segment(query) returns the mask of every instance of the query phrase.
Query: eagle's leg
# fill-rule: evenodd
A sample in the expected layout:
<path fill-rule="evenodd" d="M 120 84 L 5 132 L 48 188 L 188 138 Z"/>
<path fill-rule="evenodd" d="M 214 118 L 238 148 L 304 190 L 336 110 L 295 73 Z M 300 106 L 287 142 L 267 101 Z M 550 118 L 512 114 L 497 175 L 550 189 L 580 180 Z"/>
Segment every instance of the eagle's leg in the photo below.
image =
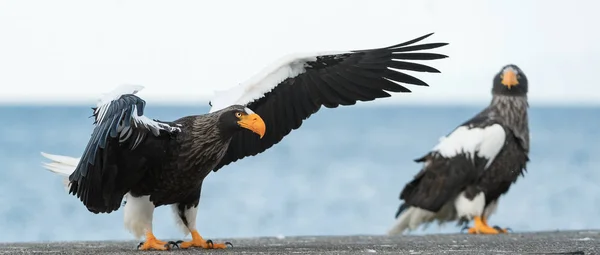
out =
<path fill-rule="evenodd" d="M 509 232 L 510 228 L 503 229 L 498 226 L 493 226 L 492 228 L 496 229 L 499 233 L 503 233 L 504 234 Z M 486 224 L 484 225 L 489 226 L 487 222 L 487 218 L 484 216 L 482 216 L 481 219 L 483 224 Z"/>
<path fill-rule="evenodd" d="M 179 241 L 172 243 L 180 248 L 185 249 L 193 247 L 200 247 L 206 249 L 224 249 L 228 247 L 228 245 L 233 246 L 230 242 L 220 243 L 215 243 L 211 240 L 205 240 L 199 233 L 196 229 L 195 223 L 196 225 L 197 208 L 199 200 L 199 197 L 189 203 L 190 204 L 182 204 L 184 203 L 174 204 L 172 207 L 177 216 L 178 223 L 184 227 L 184 231 L 191 234 L 193 240 L 187 241 Z"/>
<path fill-rule="evenodd" d="M 146 240 L 138 245 L 138 249 L 141 250 L 168 250 L 169 248 L 168 242 L 166 242 L 159 240 L 155 237 L 151 231 L 147 231 L 146 234 Z"/>
<path fill-rule="evenodd" d="M 168 250 L 170 247 L 168 243 L 157 239 L 153 234 L 152 229 L 153 212 L 155 208 L 154 204 L 150 201 L 149 196 L 141 196 L 135 197 L 128 193 L 125 197 L 127 201 L 124 206 L 124 226 L 138 238 L 145 235 L 145 241 L 139 244 L 137 248 L 141 250 Z"/>
<path fill-rule="evenodd" d="M 468 233 L 471 234 L 496 234 L 507 233 L 507 231 L 506 230 L 494 227 L 490 227 L 487 223 L 485 217 L 481 217 L 477 216 L 478 217 L 474 217 L 474 226 L 470 228 L 468 228 Z"/>

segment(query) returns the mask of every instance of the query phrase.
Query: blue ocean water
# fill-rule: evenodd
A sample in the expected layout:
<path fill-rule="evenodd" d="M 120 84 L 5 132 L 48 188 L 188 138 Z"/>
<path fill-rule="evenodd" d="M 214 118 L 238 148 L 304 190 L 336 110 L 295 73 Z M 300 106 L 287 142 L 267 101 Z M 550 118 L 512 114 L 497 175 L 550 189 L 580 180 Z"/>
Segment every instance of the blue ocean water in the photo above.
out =
<path fill-rule="evenodd" d="M 279 144 L 259 155 L 239 161 L 208 176 L 204 183 L 198 216 L 198 229 L 206 238 L 268 236 L 383 234 L 393 224 L 400 190 L 421 167 L 412 161 L 430 150 L 440 137 L 480 110 L 480 107 L 456 107 L 379 106 L 375 107 L 344 107 L 336 109 L 323 109 L 306 121 L 299 130 L 294 131 Z M 0 236 L 0 242 L 31 241 L 132 239 L 131 235 L 124 229 L 122 210 L 109 214 L 92 214 L 74 197 L 66 194 L 59 177 L 43 169 L 40 151 L 79 157 L 91 132 L 91 109 L 87 106 L 58 107 L 54 106 L 9 107 L 4 105 L 0 110 Z M 510 227 L 515 231 L 600 228 L 600 170 L 600 108 L 531 107 L 530 113 L 531 141 L 531 160 L 525 178 L 519 180 L 501 200 L 497 213 L 490 220 L 490 224 Z M 154 232 L 160 239 L 182 238 L 169 207 L 159 207 L 154 214 Z M 154 107 L 149 105 L 146 112 L 149 117 L 167 120 L 208 111 L 207 107 Z M 458 232 L 460 228 L 451 224 L 440 228 L 436 224 L 414 234 Z"/>

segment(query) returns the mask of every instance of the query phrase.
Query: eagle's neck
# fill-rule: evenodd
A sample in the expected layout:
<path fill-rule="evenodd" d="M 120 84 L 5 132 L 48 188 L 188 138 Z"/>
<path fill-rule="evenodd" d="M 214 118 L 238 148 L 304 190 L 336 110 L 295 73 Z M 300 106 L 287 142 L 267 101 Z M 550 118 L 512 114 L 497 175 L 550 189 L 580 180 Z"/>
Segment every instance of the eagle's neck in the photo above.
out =
<path fill-rule="evenodd" d="M 526 95 L 518 96 L 494 95 L 490 104 L 491 116 L 496 119 L 499 120 L 512 130 L 512 131 L 519 139 L 527 151 L 529 151 L 529 144 L 530 140 L 529 137 L 528 114 L 528 101 Z"/>
<path fill-rule="evenodd" d="M 186 162 L 180 162 L 187 167 L 186 168 L 206 173 L 207 174 L 217 165 L 226 152 L 231 138 L 225 139 L 221 136 L 216 124 L 216 118 L 211 118 L 212 116 L 203 115 L 205 116 L 198 116 L 190 123 L 191 125 L 187 131 L 187 134 L 181 142 L 181 147 L 180 156 L 181 160 Z"/>

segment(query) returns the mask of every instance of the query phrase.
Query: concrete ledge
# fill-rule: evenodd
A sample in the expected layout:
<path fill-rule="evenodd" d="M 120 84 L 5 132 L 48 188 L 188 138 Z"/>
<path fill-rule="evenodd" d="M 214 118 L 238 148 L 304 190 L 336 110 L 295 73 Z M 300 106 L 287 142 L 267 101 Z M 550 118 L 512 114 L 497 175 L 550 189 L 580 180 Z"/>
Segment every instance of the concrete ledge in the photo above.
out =
<path fill-rule="evenodd" d="M 582 230 L 576 231 L 538 232 L 532 233 L 512 233 L 507 235 L 489 236 L 475 236 L 464 234 L 448 234 L 417 236 L 399 236 L 395 237 L 381 236 L 316 236 L 275 238 L 273 237 L 218 240 L 213 241 L 231 241 L 235 247 L 224 250 L 203 250 L 197 249 L 187 250 L 175 249 L 165 252 L 148 252 L 136 251 L 137 242 L 131 241 L 56 242 L 46 243 L 0 243 L 0 254 L 43 254 L 47 253 L 56 254 L 163 254 L 167 253 L 184 254 L 329 254 L 600 254 L 600 230 Z"/>

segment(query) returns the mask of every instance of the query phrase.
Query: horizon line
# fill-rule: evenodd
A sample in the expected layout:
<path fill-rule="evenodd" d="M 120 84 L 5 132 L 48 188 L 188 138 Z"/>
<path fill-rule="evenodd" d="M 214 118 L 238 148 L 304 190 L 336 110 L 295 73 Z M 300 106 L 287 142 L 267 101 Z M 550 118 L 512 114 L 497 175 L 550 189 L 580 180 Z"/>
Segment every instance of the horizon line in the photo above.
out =
<path fill-rule="evenodd" d="M 435 98 L 424 100 L 402 98 L 391 98 L 385 98 L 373 101 L 359 101 L 354 105 L 349 105 L 352 107 L 367 107 L 390 106 L 417 106 L 421 107 L 434 106 L 484 106 L 489 104 L 491 98 L 483 100 L 449 100 L 445 99 L 437 100 Z M 30 98 L 14 100 L 0 100 L 0 107 L 15 106 L 90 106 L 95 106 L 99 99 L 90 97 L 88 98 L 79 98 L 74 100 L 71 98 L 62 100 L 58 98 L 47 99 Z M 201 106 L 210 107 L 208 103 L 211 97 L 181 98 L 176 100 L 172 99 L 158 99 L 152 96 L 142 98 L 147 102 L 146 107 L 161 106 L 185 107 L 186 106 Z M 530 107 L 544 106 L 579 107 L 600 107 L 600 101 L 590 100 L 554 100 L 532 99 L 530 97 L 529 102 Z M 337 107 L 348 107 L 341 105 Z"/>

